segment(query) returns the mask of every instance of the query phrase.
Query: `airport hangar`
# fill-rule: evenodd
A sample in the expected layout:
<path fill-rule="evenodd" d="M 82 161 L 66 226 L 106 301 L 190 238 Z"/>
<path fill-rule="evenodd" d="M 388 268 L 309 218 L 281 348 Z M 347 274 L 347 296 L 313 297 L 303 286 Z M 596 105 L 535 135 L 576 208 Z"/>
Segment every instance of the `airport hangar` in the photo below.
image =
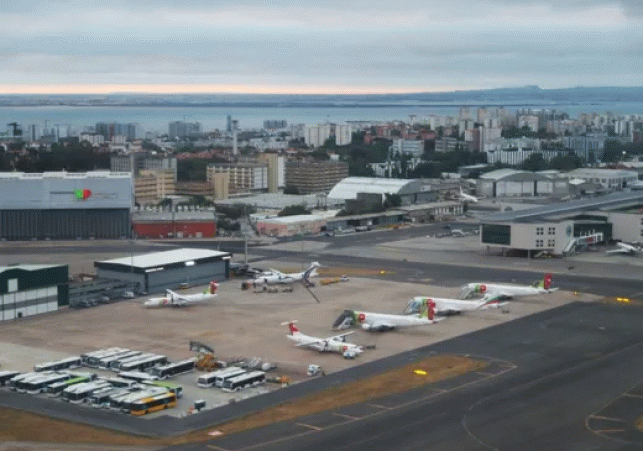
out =
<path fill-rule="evenodd" d="M 627 193 L 616 193 L 588 199 L 577 200 L 525 209 L 494 214 L 481 218 L 481 244 L 490 248 L 500 249 L 504 253 L 509 250 L 527 251 L 528 256 L 538 252 L 545 251 L 555 255 L 565 255 L 582 246 L 615 240 L 630 242 L 643 241 L 643 192 L 629 192 Z"/>
<path fill-rule="evenodd" d="M 133 204 L 131 173 L 109 173 L 102 170 L 84 173 L 51 172 L 39 173 L 24 173 L 18 172 L 0 173 L 0 192 L 4 193 L 0 198 L 0 239 L 6 240 L 118 238 L 131 236 L 130 212 Z"/>
<path fill-rule="evenodd" d="M 138 255 L 97 262 L 94 263 L 99 278 L 120 280 L 137 284 L 138 291 L 153 292 L 161 292 L 167 289 L 174 289 L 180 284 L 185 283 L 193 285 L 205 284 L 211 281 L 219 281 L 229 277 L 231 253 L 204 249 L 186 248 L 172 250 Z"/>
<path fill-rule="evenodd" d="M 69 304 L 68 265 L 13 265 L 11 266 L 0 267 L 0 321 L 19 319 L 23 317 L 50 312 L 57 311 L 59 307 Z"/>

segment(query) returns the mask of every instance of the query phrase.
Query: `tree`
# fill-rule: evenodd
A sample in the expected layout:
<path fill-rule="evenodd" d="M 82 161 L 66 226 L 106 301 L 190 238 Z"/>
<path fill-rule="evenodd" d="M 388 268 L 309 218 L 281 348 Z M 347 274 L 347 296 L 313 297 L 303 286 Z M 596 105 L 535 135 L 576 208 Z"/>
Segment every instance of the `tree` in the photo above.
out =
<path fill-rule="evenodd" d="M 385 193 L 385 199 L 383 205 L 385 209 L 400 207 L 402 204 L 402 200 L 401 196 L 397 194 L 393 194 Z"/>
<path fill-rule="evenodd" d="M 420 163 L 411 171 L 410 176 L 412 178 L 438 178 L 442 175 L 440 171 L 435 163 L 428 162 L 426 163 Z"/>
<path fill-rule="evenodd" d="M 551 159 L 549 163 L 549 168 L 564 171 L 569 171 L 583 166 L 583 160 L 580 156 L 573 154 L 568 154 L 566 155 L 559 155 Z"/>
<path fill-rule="evenodd" d="M 300 194 L 298 187 L 290 185 L 286 185 L 286 186 L 284 189 L 283 194 L 298 195 Z"/>
<path fill-rule="evenodd" d="M 304 205 L 293 205 L 285 207 L 276 215 L 282 217 L 282 216 L 305 215 L 310 215 L 311 211 L 307 209 Z"/>
<path fill-rule="evenodd" d="M 604 147 L 604 151 L 602 159 L 603 162 L 616 162 L 622 159 L 624 150 L 624 146 L 617 140 L 610 139 L 605 141 Z"/>
<path fill-rule="evenodd" d="M 528 158 L 524 160 L 522 165 L 522 169 L 529 171 L 539 171 L 548 169 L 548 163 L 544 159 L 542 153 L 532 153 Z"/>

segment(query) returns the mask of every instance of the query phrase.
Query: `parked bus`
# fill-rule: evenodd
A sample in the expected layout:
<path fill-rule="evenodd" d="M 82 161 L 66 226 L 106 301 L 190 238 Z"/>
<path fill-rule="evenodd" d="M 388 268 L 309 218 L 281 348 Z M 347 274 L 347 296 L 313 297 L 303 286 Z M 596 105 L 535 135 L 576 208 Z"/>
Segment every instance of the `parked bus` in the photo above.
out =
<path fill-rule="evenodd" d="M 130 357 L 116 362 L 113 362 L 110 366 L 110 370 L 118 372 L 121 371 L 121 366 L 128 364 L 132 362 L 143 360 L 148 358 L 156 356 L 156 354 L 150 353 L 138 354 L 140 355 Z"/>
<path fill-rule="evenodd" d="M 119 370 L 124 372 L 139 371 L 143 371 L 150 368 L 161 365 L 165 365 L 167 362 L 167 356 L 157 355 L 156 356 L 150 357 L 146 359 L 143 359 L 126 363 L 119 366 Z"/>
<path fill-rule="evenodd" d="M 141 389 L 137 389 L 133 390 L 129 389 L 122 389 L 125 390 L 123 393 L 116 393 L 109 396 L 109 403 L 108 407 L 111 409 L 120 410 L 123 400 L 131 395 L 131 394 L 136 393 L 141 391 Z"/>
<path fill-rule="evenodd" d="M 119 373 L 119 378 L 128 379 L 139 383 L 148 382 L 153 382 L 159 379 L 155 376 L 151 375 L 148 373 L 137 371 L 132 371 L 130 372 L 123 372 Z"/>
<path fill-rule="evenodd" d="M 215 381 L 217 376 L 227 371 L 236 370 L 239 368 L 237 367 L 228 367 L 223 369 L 222 369 L 200 375 L 197 379 L 197 386 L 201 388 L 207 388 L 211 387 L 215 385 Z"/>
<path fill-rule="evenodd" d="M 38 372 L 47 371 L 57 371 L 81 367 L 83 363 L 81 357 L 70 357 L 62 360 L 40 364 L 34 366 L 34 371 Z"/>
<path fill-rule="evenodd" d="M 112 356 L 119 353 L 127 350 L 127 349 L 115 347 L 93 352 L 86 354 L 80 356 L 82 360 L 84 365 L 91 367 L 96 367 L 101 359 Z"/>
<path fill-rule="evenodd" d="M 20 372 L 10 371 L 0 371 L 0 386 L 4 386 L 9 383 L 10 380 L 15 377 L 21 374 Z"/>
<path fill-rule="evenodd" d="M 175 375 L 193 371 L 195 367 L 196 358 L 186 360 L 163 366 L 156 367 L 151 369 L 150 373 L 156 376 L 161 379 L 166 379 Z"/>
<path fill-rule="evenodd" d="M 140 355 L 143 352 L 139 351 L 132 351 L 126 350 L 111 356 L 101 358 L 98 363 L 98 367 L 104 369 L 108 369 L 112 363 L 118 362 L 126 359 Z"/>
<path fill-rule="evenodd" d="M 246 388 L 258 385 L 264 383 L 266 379 L 265 372 L 259 371 L 253 371 L 245 374 L 230 378 L 226 379 L 222 388 L 223 391 L 231 392 L 235 392 L 240 390 Z"/>
<path fill-rule="evenodd" d="M 183 388 L 182 386 L 175 383 L 170 382 L 166 381 L 157 381 L 149 383 L 150 385 L 164 388 L 168 391 L 175 394 L 177 398 L 177 399 L 182 397 Z"/>
<path fill-rule="evenodd" d="M 118 407 L 122 413 L 129 413 L 131 410 L 131 404 L 139 400 L 163 394 L 168 393 L 167 390 L 161 387 L 150 387 L 145 389 L 134 392 L 127 396 L 118 400 Z M 112 405 L 110 402 L 110 408 Z"/>
<path fill-rule="evenodd" d="M 91 395 L 89 399 L 89 403 L 92 407 L 97 408 L 105 408 L 109 407 L 111 398 L 130 394 L 131 390 L 127 388 L 119 388 L 113 387 L 108 389 L 103 389 L 95 392 Z"/>
<path fill-rule="evenodd" d="M 141 399 L 132 403 L 130 409 L 130 413 L 133 415 L 143 415 L 160 410 L 176 407 L 177 401 L 177 396 L 173 393 L 166 393 L 155 396 Z"/>
<path fill-rule="evenodd" d="M 220 374 L 216 376 L 215 381 L 215 386 L 219 388 L 223 387 L 226 380 L 245 374 L 246 372 L 245 370 L 238 367 L 230 367 L 223 370 Z"/>
<path fill-rule="evenodd" d="M 67 373 L 57 373 L 53 374 L 47 375 L 40 378 L 30 380 L 23 385 L 24 391 L 31 394 L 35 394 L 42 393 L 46 392 L 49 385 L 59 382 L 65 381 L 71 378 L 71 375 Z"/>
<path fill-rule="evenodd" d="M 106 379 L 111 385 L 117 388 L 126 388 L 130 389 L 135 387 L 135 386 L 139 384 L 138 382 L 132 379 L 117 377 L 112 377 L 114 378 L 110 378 Z"/>
<path fill-rule="evenodd" d="M 29 372 L 20 374 L 9 380 L 9 386 L 12 391 L 22 390 L 23 384 L 31 380 L 35 379 L 40 378 L 44 375 L 51 374 L 50 372 L 44 373 Z"/>
<path fill-rule="evenodd" d="M 62 392 L 64 390 L 69 387 L 76 384 L 88 382 L 90 381 L 90 378 L 81 376 L 79 377 L 73 377 L 69 379 L 51 384 L 47 388 L 47 392 L 51 397 L 59 396 Z"/>
<path fill-rule="evenodd" d="M 98 390 L 110 386 L 109 383 L 103 380 L 99 380 L 99 381 L 77 384 L 67 388 L 62 392 L 61 396 L 63 400 L 72 403 L 81 403 L 86 402 L 93 393 Z"/>

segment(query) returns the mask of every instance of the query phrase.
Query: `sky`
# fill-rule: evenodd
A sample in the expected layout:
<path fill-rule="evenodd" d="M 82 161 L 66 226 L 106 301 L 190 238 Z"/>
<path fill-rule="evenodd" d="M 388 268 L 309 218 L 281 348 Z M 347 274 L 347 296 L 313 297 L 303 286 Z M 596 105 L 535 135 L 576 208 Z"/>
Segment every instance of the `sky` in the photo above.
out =
<path fill-rule="evenodd" d="M 95 93 L 128 92 L 194 93 L 378 93 L 429 92 L 537 85 L 543 88 L 561 88 L 577 86 L 643 86 L 643 0 L 602 1 L 598 0 L 449 0 L 319 0 L 315 2 L 231 0 L 109 0 L 0 0 L 0 93 Z"/>

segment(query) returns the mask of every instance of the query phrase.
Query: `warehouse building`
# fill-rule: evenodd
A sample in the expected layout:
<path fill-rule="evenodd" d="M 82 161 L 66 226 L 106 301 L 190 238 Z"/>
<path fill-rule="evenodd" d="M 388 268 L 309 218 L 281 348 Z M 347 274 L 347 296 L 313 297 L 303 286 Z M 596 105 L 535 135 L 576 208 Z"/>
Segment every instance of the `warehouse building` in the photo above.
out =
<path fill-rule="evenodd" d="M 482 197 L 500 197 L 511 196 L 520 197 L 545 196 L 557 196 L 562 197 L 567 195 L 569 191 L 568 179 L 547 173 L 539 173 L 510 169 L 501 169 L 482 174 L 476 181 L 476 195 Z"/>
<path fill-rule="evenodd" d="M 58 311 L 59 307 L 69 304 L 68 272 L 68 265 L 17 265 L 0 267 L 0 320 L 4 321 L 17 319 L 38 314 Z"/>
<path fill-rule="evenodd" d="M 39 173 L 0 173 L 0 225 L 0 239 L 8 240 L 117 238 L 130 236 L 130 212 L 133 202 L 131 173 L 112 173 L 100 171 L 84 173 L 51 172 Z"/>
<path fill-rule="evenodd" d="M 94 262 L 99 278 L 112 279 L 136 283 L 138 291 L 153 292 L 161 292 L 167 289 L 175 289 L 181 284 L 186 283 L 192 285 L 206 284 L 211 281 L 219 281 L 228 277 L 231 253 L 203 249 L 183 248 L 173 250 L 144 254 L 98 262 Z"/>
<path fill-rule="evenodd" d="M 386 194 L 393 195 L 399 195 L 402 201 L 402 205 L 408 205 L 418 203 L 432 202 L 437 200 L 437 193 L 428 185 L 419 179 L 396 179 L 382 178 L 360 177 L 349 177 L 342 180 L 334 186 L 328 195 L 328 199 L 350 200 L 354 200 L 358 198 L 358 193 L 366 193 L 379 195 L 383 202 Z"/>

